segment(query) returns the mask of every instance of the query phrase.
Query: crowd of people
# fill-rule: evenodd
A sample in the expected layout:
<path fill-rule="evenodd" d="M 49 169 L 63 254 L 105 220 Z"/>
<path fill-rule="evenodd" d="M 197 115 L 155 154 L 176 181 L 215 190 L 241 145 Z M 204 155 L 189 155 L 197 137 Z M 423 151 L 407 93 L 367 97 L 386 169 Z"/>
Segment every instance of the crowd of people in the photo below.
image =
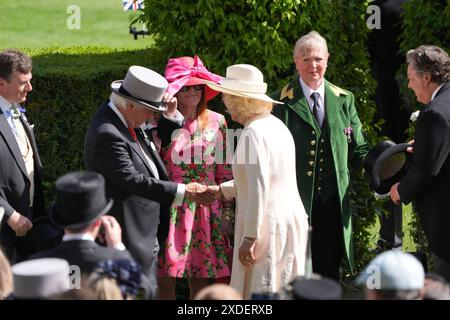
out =
<path fill-rule="evenodd" d="M 225 77 L 209 72 L 198 56 L 170 58 L 163 76 L 146 67 L 130 66 L 123 80 L 112 81 L 110 98 L 101 105 L 87 128 L 84 147 L 85 170 L 67 173 L 56 180 L 56 201 L 48 212 L 42 192 L 42 166 L 33 131 L 20 107 L 32 89 L 32 59 L 16 49 L 0 52 L 0 206 L 3 210 L 0 233 L 0 299 L 176 299 L 176 280 L 187 279 L 191 299 L 342 299 L 341 264 L 343 260 L 353 267 L 352 218 L 349 190 L 350 181 L 349 166 L 360 170 L 369 151 L 352 93 L 333 84 L 325 78 L 329 56 L 326 40 L 317 32 L 311 31 L 296 42 L 292 57 L 299 75 L 283 88 L 268 95 L 262 71 L 250 64 L 229 65 Z M 426 274 L 422 265 L 414 256 L 396 250 L 385 252 L 375 258 L 359 276 L 354 285 L 363 287 L 366 299 L 449 299 L 450 263 L 449 237 L 450 223 L 446 209 L 446 195 L 450 189 L 450 58 L 442 48 L 426 45 L 407 52 L 408 84 L 423 107 L 417 121 L 410 166 L 400 181 L 392 185 L 389 195 L 394 204 L 415 202 L 432 253 L 433 273 Z M 207 103 L 220 93 L 227 112 L 243 129 L 229 131 L 224 115 L 211 110 Z M 46 239 L 42 244 L 36 241 L 37 232 Z"/>

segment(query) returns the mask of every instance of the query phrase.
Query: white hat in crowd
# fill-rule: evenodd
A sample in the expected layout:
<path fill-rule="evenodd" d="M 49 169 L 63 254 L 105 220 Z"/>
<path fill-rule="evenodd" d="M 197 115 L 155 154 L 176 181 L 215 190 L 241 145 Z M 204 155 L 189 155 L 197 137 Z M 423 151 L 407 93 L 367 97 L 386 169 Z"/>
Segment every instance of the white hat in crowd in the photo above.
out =
<path fill-rule="evenodd" d="M 42 259 L 34 259 L 18 263 L 12 266 L 12 270 L 14 283 L 13 299 L 45 299 L 57 294 L 62 293 L 70 289 L 69 265 L 66 260 L 57 258 L 44 258 Z"/>
<path fill-rule="evenodd" d="M 417 290 L 423 288 L 425 275 L 423 265 L 413 255 L 396 250 L 391 250 L 382 253 L 373 259 L 359 276 L 356 281 L 357 284 L 368 289 L 395 290 Z"/>

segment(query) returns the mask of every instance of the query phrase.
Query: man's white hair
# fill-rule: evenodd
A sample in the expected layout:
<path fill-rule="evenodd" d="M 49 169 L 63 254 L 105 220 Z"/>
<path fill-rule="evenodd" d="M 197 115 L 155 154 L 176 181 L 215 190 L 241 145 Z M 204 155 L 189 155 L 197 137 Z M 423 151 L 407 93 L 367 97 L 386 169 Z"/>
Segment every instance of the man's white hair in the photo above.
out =
<path fill-rule="evenodd" d="M 132 104 L 135 107 L 143 108 L 143 106 L 138 103 L 132 101 L 113 92 L 112 92 L 110 96 L 110 100 L 114 105 L 115 106 L 120 109 L 124 109 L 126 108 L 128 104 Z"/>
<path fill-rule="evenodd" d="M 307 34 L 299 38 L 296 43 L 294 49 L 293 54 L 294 58 L 299 54 L 303 55 L 311 52 L 317 50 L 322 51 L 328 55 L 328 50 L 326 40 L 316 31 L 312 31 Z"/>

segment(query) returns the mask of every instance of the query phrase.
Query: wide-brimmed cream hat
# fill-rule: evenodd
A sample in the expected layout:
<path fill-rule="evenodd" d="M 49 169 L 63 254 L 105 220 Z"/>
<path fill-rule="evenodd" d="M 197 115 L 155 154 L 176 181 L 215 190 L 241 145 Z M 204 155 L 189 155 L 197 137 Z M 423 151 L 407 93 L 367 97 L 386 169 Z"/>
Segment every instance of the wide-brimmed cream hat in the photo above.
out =
<path fill-rule="evenodd" d="M 274 100 L 266 95 L 267 88 L 267 84 L 264 82 L 263 75 L 259 69 L 252 65 L 246 64 L 238 64 L 227 67 L 226 76 L 221 84 L 217 84 L 209 81 L 205 83 L 214 90 L 232 95 L 255 99 L 270 102 L 277 104 L 282 104 L 284 103 Z"/>
<path fill-rule="evenodd" d="M 162 101 L 163 95 L 168 86 L 167 80 L 162 76 L 153 70 L 139 66 L 130 66 L 124 80 L 118 80 L 111 83 L 111 91 L 125 98 L 138 103 L 143 106 L 154 111 L 158 111 L 162 112 L 167 110 L 166 106 Z"/>

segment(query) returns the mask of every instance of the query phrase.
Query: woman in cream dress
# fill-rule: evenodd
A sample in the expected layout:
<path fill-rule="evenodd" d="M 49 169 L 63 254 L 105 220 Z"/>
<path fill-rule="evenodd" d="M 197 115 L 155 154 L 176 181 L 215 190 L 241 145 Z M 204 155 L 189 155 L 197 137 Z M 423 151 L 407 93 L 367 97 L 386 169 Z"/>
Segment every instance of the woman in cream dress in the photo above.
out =
<path fill-rule="evenodd" d="M 232 119 L 244 125 L 235 153 L 232 166 L 233 180 L 221 184 L 217 193 L 227 199 L 236 198 L 237 202 L 235 228 L 233 264 L 230 285 L 242 293 L 245 299 L 249 299 L 252 293 L 277 292 L 295 277 L 304 274 L 305 266 L 308 225 L 307 217 L 297 189 L 295 169 L 295 148 L 293 138 L 287 127 L 279 120 L 271 114 L 273 103 L 278 103 L 266 95 L 267 86 L 263 81 L 263 74 L 254 66 L 242 64 L 227 67 L 227 76 L 221 85 L 207 83 L 214 89 L 224 93 L 223 99 Z"/>

